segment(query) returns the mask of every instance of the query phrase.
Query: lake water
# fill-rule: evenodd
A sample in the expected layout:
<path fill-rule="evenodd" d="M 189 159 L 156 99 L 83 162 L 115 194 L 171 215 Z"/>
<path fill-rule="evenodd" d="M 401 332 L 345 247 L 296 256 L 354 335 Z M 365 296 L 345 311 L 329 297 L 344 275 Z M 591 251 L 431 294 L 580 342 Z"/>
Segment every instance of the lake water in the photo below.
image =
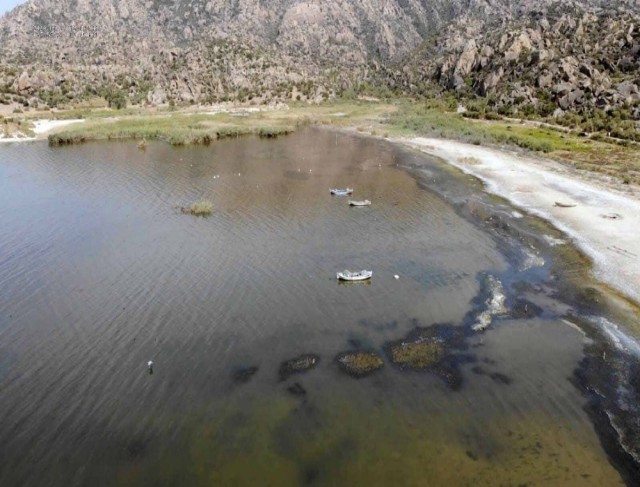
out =
<path fill-rule="evenodd" d="M 208 147 L 175 148 L 157 142 L 140 152 L 134 142 L 95 143 L 54 150 L 41 143 L 8 145 L 0 148 L 0 480 L 1 486 L 309 486 L 542 485 L 584 486 L 637 485 L 639 370 L 635 344 L 618 330 L 625 316 L 593 287 L 581 288 L 586 265 L 556 231 L 483 193 L 478 183 L 439 162 L 375 140 L 310 129 L 274 141 L 246 138 L 218 142 Z M 444 345 L 444 354 L 435 366 L 418 371 L 391 363 L 391 345 L 414 340 L 417 332 L 431 330 Z M 384 368 L 361 379 L 345 374 L 334 359 L 338 353 L 353 350 L 375 352 L 385 360 Z M 319 356 L 316 368 L 284 378 L 278 374 L 282 362 L 306 353 Z M 374 270 L 369 284 L 340 285 L 335 274 L 344 268 Z M 371 199 L 370 208 L 349 208 L 346 198 L 329 196 L 329 187 L 355 187 L 354 199 Z M 207 218 L 184 214 L 178 209 L 202 198 L 212 200 L 215 211 Z M 472 329 L 482 318 L 490 325 L 483 333 Z M 500 294 L 506 295 L 505 310 L 500 310 Z"/>

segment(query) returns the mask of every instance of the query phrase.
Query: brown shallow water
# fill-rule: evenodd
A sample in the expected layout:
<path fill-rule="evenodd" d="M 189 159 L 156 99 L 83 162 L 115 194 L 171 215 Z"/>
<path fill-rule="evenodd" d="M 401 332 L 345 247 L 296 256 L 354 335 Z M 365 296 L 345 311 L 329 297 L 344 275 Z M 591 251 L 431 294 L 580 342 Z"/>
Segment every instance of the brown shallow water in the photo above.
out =
<path fill-rule="evenodd" d="M 595 404 L 589 392 L 598 389 L 600 348 L 594 318 L 608 310 L 586 306 L 566 275 L 578 273 L 548 246 L 536 247 L 526 234 L 540 224 L 517 218 L 520 234 L 504 230 L 512 209 L 480 193 L 477 183 L 431 160 L 378 141 L 310 129 L 272 142 L 248 138 L 181 150 L 159 143 L 139 152 L 133 142 L 82 145 L 59 150 L 37 144 L 5 146 L 0 155 L 0 486 L 236 485 L 408 485 L 632 485 L 633 468 L 617 458 L 618 442 L 598 420 L 608 404 Z M 406 371 L 391 363 L 384 346 L 434 323 L 445 323 L 464 334 L 464 345 L 448 353 L 445 371 Z M 377 352 L 386 360 L 382 371 L 356 380 L 340 371 L 333 359 L 340 352 L 357 349 Z M 470 330 L 491 295 L 491 278 L 503 284 L 509 311 L 495 318 L 485 333 Z M 280 381 L 280 362 L 304 353 L 320 356 L 317 368 Z M 334 272 L 346 268 L 373 268 L 375 277 L 370 285 L 338 285 Z M 355 186 L 355 197 L 374 201 L 371 208 L 350 209 L 345 198 L 329 197 L 329 187 Z M 183 214 L 177 209 L 203 197 L 212 200 L 215 212 L 206 219 Z M 540 308 L 524 316 L 512 311 L 519 298 Z M 245 382 L 233 380 L 238 369 L 254 366 L 258 371 Z M 634 363 L 627 346 L 618 358 L 628 372 Z M 298 382 L 306 393 L 294 395 L 287 388 Z M 145 369 L 148 359 L 156 362 L 153 375 Z M 500 226 L 492 215 L 503 215 Z"/>

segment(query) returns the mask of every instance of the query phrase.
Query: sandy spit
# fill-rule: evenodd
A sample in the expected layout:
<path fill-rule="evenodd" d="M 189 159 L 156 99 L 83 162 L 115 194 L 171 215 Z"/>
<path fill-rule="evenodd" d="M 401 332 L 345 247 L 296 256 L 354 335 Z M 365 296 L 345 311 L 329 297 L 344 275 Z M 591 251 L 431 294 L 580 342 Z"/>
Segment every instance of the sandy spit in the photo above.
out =
<path fill-rule="evenodd" d="M 74 124 L 81 123 L 85 121 L 84 119 L 55 120 L 44 119 L 42 120 L 38 120 L 34 122 L 33 132 L 38 135 L 47 133 L 54 129 L 63 127 Z"/>
<path fill-rule="evenodd" d="M 594 276 L 640 304 L 640 201 L 632 197 L 617 193 L 595 182 L 585 181 L 554 162 L 448 140 L 417 137 L 397 141 L 440 158 L 483 181 L 488 191 L 507 199 L 517 206 L 550 222 L 573 239 L 574 243 L 594 260 Z"/>
<path fill-rule="evenodd" d="M 44 119 L 40 120 L 34 121 L 32 131 L 37 135 L 34 137 L 29 137 L 20 132 L 14 134 L 10 137 L 4 137 L 4 134 L 0 134 L 0 143 L 27 142 L 39 140 L 45 137 L 50 132 L 55 129 L 86 121 L 82 119 L 56 120 Z"/>
<path fill-rule="evenodd" d="M 21 142 L 25 142 L 38 140 L 37 138 L 33 137 L 29 137 L 24 134 L 20 132 L 10 137 L 6 137 L 4 136 L 5 135 L 0 133 L 0 144 L 4 143 Z"/>

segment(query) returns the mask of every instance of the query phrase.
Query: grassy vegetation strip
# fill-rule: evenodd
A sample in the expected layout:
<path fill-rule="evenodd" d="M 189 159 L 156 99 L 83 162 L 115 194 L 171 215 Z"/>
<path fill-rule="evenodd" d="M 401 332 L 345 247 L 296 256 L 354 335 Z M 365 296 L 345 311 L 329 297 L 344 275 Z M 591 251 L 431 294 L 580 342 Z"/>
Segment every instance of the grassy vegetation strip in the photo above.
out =
<path fill-rule="evenodd" d="M 436 107 L 425 104 L 416 104 L 402 103 L 401 108 L 394 113 L 388 120 L 390 127 L 397 133 L 404 134 L 417 134 L 459 140 L 477 145 L 490 144 L 498 144 L 511 145 L 525 149 L 546 153 L 557 151 L 566 151 L 579 152 L 591 150 L 591 145 L 588 141 L 548 127 L 539 127 L 502 121 L 492 121 L 468 119 L 454 112 L 446 112 L 440 107 Z"/>
<path fill-rule="evenodd" d="M 80 143 L 93 140 L 133 139 L 162 140 L 174 145 L 201 144 L 207 144 L 220 139 L 245 135 L 257 135 L 261 137 L 275 137 L 288 134 L 295 130 L 295 125 L 281 124 L 272 125 L 262 120 L 254 120 L 252 124 L 244 120 L 237 121 L 233 124 L 223 120 L 216 120 L 213 116 L 175 114 L 177 115 L 134 116 L 108 120 L 86 122 L 81 126 L 75 126 L 50 135 L 48 139 L 51 146 L 56 146 Z"/>
<path fill-rule="evenodd" d="M 510 120 L 475 120 L 445 109 L 436 102 L 415 104 L 402 102 L 396 111 L 389 115 L 382 130 L 393 135 L 412 137 L 417 135 L 457 140 L 478 145 L 498 145 L 524 149 L 529 151 L 543 153 L 547 157 L 579 169 L 606 175 L 612 177 L 625 184 L 640 184 L 640 151 L 636 146 L 626 143 L 621 144 L 595 137 L 588 138 L 576 133 L 554 127 Z"/>
<path fill-rule="evenodd" d="M 152 114 L 140 115 L 125 111 L 103 110 L 84 111 L 78 110 L 71 111 L 69 117 L 61 115 L 57 118 L 83 118 L 87 120 L 84 124 L 67 128 L 49 135 L 49 143 L 53 146 L 72 144 L 95 140 L 132 139 L 163 140 L 175 145 L 204 144 L 220 139 L 245 135 L 256 135 L 261 137 L 270 138 L 290 133 L 298 127 L 311 124 L 325 124 L 343 127 L 380 120 L 395 109 L 394 105 L 339 100 L 334 102 L 320 105 L 309 105 L 305 103 L 292 103 L 288 109 L 276 110 L 267 109 L 257 112 L 244 112 L 240 108 L 234 113 L 224 113 L 211 114 L 161 111 Z"/>
<path fill-rule="evenodd" d="M 494 145 L 507 146 L 545 154 L 549 157 L 577 168 L 613 176 L 627 183 L 640 183 L 640 149 L 596 137 L 586 138 L 564 128 L 509 119 L 470 118 L 456 112 L 454 104 L 446 100 L 417 100 L 396 99 L 388 101 L 373 101 L 338 99 L 315 105 L 299 102 L 290 103 L 288 109 L 271 109 L 264 107 L 260 112 L 230 113 L 207 114 L 199 113 L 171 112 L 163 109 L 142 115 L 131 110 L 113 110 L 71 111 L 69 117 L 86 118 L 85 124 L 69 127 L 49 136 L 50 145 L 71 144 L 91 140 L 130 139 L 163 140 L 175 145 L 204 144 L 220 139 L 252 134 L 264 137 L 276 137 L 290 132 L 303 125 L 317 124 L 356 129 L 360 132 L 376 135 L 406 137 L 423 136 L 446 138 L 479 145 Z"/>

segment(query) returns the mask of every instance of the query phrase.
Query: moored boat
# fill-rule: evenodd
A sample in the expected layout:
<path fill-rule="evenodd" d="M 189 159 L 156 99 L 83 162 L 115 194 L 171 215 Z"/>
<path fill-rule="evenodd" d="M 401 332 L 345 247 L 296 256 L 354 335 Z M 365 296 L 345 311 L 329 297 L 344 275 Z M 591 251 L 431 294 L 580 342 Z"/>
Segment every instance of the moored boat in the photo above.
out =
<path fill-rule="evenodd" d="M 349 200 L 349 205 L 355 207 L 360 207 L 369 206 L 371 205 L 371 201 L 369 200 L 358 201 L 354 200 Z"/>
<path fill-rule="evenodd" d="M 353 272 L 354 271 L 345 270 L 337 273 L 337 279 L 343 281 L 362 281 L 367 280 L 372 278 L 373 272 L 371 271 L 365 270 Z"/>
<path fill-rule="evenodd" d="M 330 189 L 330 193 L 333 195 L 340 196 L 344 196 L 349 195 L 353 193 L 353 188 L 347 188 L 345 189 Z"/>

